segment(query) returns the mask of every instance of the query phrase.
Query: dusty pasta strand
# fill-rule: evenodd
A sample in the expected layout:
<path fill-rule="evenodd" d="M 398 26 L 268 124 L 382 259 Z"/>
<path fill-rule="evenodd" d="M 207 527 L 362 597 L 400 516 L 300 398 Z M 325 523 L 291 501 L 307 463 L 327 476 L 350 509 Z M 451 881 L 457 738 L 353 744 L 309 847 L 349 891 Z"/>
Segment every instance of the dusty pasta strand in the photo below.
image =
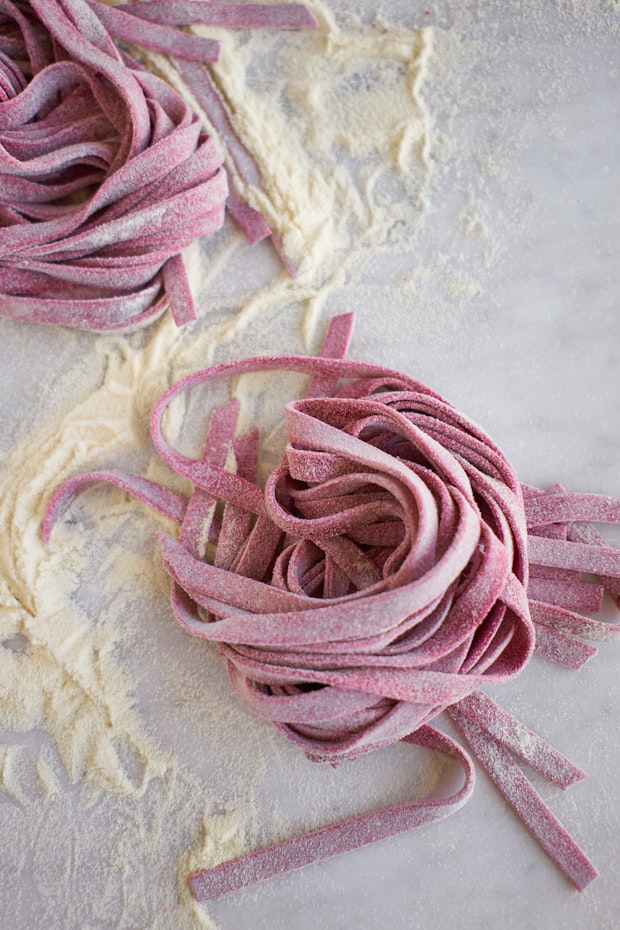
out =
<path fill-rule="evenodd" d="M 505 456 L 485 432 L 430 388 L 397 371 L 344 359 L 353 318 L 349 315 L 333 320 L 320 357 L 279 356 L 242 360 L 191 374 L 168 390 L 155 407 L 150 428 L 156 449 L 172 470 L 190 480 L 196 488 L 179 518 L 179 537 L 161 536 L 163 563 L 171 578 L 173 614 L 189 633 L 216 643 L 226 662 L 232 687 L 247 707 L 268 719 L 313 760 L 338 764 L 399 740 L 431 747 L 461 764 L 464 784 L 450 797 L 402 805 L 359 817 L 191 875 L 190 884 L 198 900 L 209 900 L 243 886 L 447 816 L 464 804 L 473 787 L 473 767 L 466 750 L 441 735 L 430 723 L 446 709 L 476 757 L 538 841 L 579 891 L 597 876 L 596 870 L 518 766 L 523 761 L 564 790 L 585 777 L 578 767 L 487 696 L 482 688 L 514 678 L 527 664 L 535 651 L 575 669 L 594 653 L 584 639 L 618 640 L 618 627 L 580 616 L 585 589 L 592 589 L 597 604 L 604 589 L 616 593 L 620 558 L 592 529 L 591 522 L 620 522 L 620 502 L 595 495 L 571 495 L 556 487 L 545 493 L 522 485 Z M 237 404 L 230 403 L 213 414 L 202 458 L 185 457 L 165 439 L 165 412 L 175 398 L 200 385 L 248 372 L 283 369 L 310 376 L 308 395 L 286 405 L 287 445 L 284 457 L 262 488 L 257 484 L 258 440 L 256 430 L 236 436 Z M 61 487 L 52 498 L 44 528 L 46 537 L 80 486 L 98 477 L 92 472 Z M 160 497 L 137 476 L 126 476 L 124 486 L 168 514 L 179 504 Z M 601 571 L 599 583 L 581 581 L 581 571 Z M 234 473 L 225 468 L 231 454 L 237 465 Z M 533 580 L 540 583 L 533 599 L 529 587 Z"/>
<path fill-rule="evenodd" d="M 163 10 L 151 21 L 160 4 L 131 4 L 121 9 L 91 0 L 0 0 L 0 314 L 15 319 L 72 326 L 97 331 L 132 331 L 150 323 L 169 307 L 178 326 L 197 317 L 181 253 L 198 238 L 215 233 L 221 227 L 230 191 L 221 143 L 206 134 L 200 118 L 166 82 L 146 70 L 115 42 L 119 40 L 156 49 L 199 68 L 207 81 L 203 63 L 218 60 L 219 42 L 176 30 Z M 304 7 L 293 5 L 276 6 L 217 4 L 212 12 L 234 27 L 306 28 L 314 23 Z M 272 234 L 262 217 L 232 191 L 229 208 L 253 242 Z M 197 3 L 202 16 L 210 4 Z"/>

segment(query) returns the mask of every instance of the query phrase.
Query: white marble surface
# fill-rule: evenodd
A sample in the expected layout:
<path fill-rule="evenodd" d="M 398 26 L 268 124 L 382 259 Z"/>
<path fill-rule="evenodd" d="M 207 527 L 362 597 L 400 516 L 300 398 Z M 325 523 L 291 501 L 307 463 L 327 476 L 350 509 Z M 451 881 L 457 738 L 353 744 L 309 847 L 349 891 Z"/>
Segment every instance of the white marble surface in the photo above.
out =
<path fill-rule="evenodd" d="M 432 385 L 484 426 L 509 455 L 523 481 L 544 486 L 558 479 L 569 489 L 620 494 L 620 188 L 617 163 L 620 150 L 619 35 L 591 24 L 595 2 L 535 4 L 536 20 L 527 17 L 524 2 L 501 6 L 445 1 L 435 17 L 470 50 L 470 76 L 466 95 L 434 80 L 436 132 L 454 147 L 439 171 L 423 227 L 412 236 L 410 253 L 378 263 L 367 273 L 378 295 L 340 294 L 328 311 L 357 310 L 357 322 L 351 355 L 403 369 Z M 600 871 L 600 877 L 582 896 L 573 891 L 482 773 L 471 803 L 447 821 L 278 879 L 214 903 L 208 910 L 220 930 L 312 930 L 428 930 L 432 928 L 614 930 L 620 921 L 620 887 L 616 878 L 620 837 L 620 646 L 609 644 L 581 672 L 571 672 L 536 658 L 516 682 L 495 693 L 499 700 L 586 770 L 589 778 L 565 794 L 534 779 L 550 806 L 584 847 Z M 20 326 L 0 319 L 0 442 L 5 450 L 70 398 L 62 388 L 64 374 L 72 365 L 91 366 L 95 382 L 103 365 L 92 336 Z M 412 264 L 430 269 L 412 299 L 410 312 L 419 323 L 416 335 L 409 319 L 405 339 L 398 338 L 398 316 L 385 327 L 380 289 L 394 287 Z M 297 784 L 287 784 L 288 745 L 273 755 L 272 798 L 291 807 L 291 832 L 304 804 Z M 361 806 L 376 763 L 377 778 L 390 777 L 386 764 L 364 760 L 355 803 Z M 329 789 L 310 766 L 296 761 L 293 771 L 310 793 Z M 396 791 L 410 787 L 401 770 L 407 758 L 394 754 Z M 38 926 L 36 900 L 27 924 L 14 914 L 6 930 Z M 175 740 L 161 695 L 161 738 Z M 474 286 L 467 300 L 450 288 L 466 276 Z M 136 917 L 135 927 L 166 926 L 165 917 Z M 466 232 L 462 214 L 480 221 L 482 233 Z M 272 259 L 266 251 L 253 259 L 270 271 Z M 613 4 L 600 4 L 601 19 L 609 23 Z M 171 634 L 175 649 L 186 650 L 184 637 Z M 166 637 L 168 616 L 155 626 Z"/>

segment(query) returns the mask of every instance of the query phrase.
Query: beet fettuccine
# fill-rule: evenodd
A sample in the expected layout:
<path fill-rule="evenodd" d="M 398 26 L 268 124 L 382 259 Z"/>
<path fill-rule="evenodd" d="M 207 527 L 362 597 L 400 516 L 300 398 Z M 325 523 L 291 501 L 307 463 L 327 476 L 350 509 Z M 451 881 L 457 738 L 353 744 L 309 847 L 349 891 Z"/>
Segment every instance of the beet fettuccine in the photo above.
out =
<path fill-rule="evenodd" d="M 220 43 L 176 29 L 174 24 L 199 21 L 238 27 L 304 28 L 317 24 L 301 5 L 178 4 L 136 3 L 120 9 L 87 0 L 0 0 L 0 314 L 11 318 L 102 331 L 134 330 L 151 322 L 169 306 L 178 325 L 197 317 L 181 252 L 198 238 L 214 233 L 222 226 L 226 204 L 253 242 L 272 234 L 264 221 L 227 182 L 231 170 L 223 165 L 227 149 L 206 133 L 200 118 L 169 84 L 140 65 L 118 42 L 127 42 L 166 53 L 187 64 L 196 84 L 210 86 L 204 63 L 217 60 Z M 235 134 L 228 132 L 228 149 Z"/>
<path fill-rule="evenodd" d="M 178 537 L 162 536 L 163 563 L 172 580 L 173 613 L 188 632 L 219 644 L 235 693 L 253 711 L 269 719 L 313 760 L 340 763 L 399 740 L 435 749 L 458 763 L 464 772 L 464 784 L 451 796 L 401 804 L 328 827 L 190 876 L 195 897 L 205 901 L 273 875 L 439 819 L 460 808 L 473 790 L 474 768 L 466 750 L 430 724 L 446 710 L 483 767 L 551 857 L 580 891 L 596 876 L 596 870 L 529 781 L 517 762 L 525 762 L 563 789 L 584 778 L 584 772 L 485 694 L 484 687 L 513 679 L 536 653 L 578 669 L 597 650 L 583 640 L 617 640 L 619 628 L 581 615 L 597 608 L 605 590 L 620 604 L 620 555 L 593 529 L 592 522 L 620 522 L 620 501 L 605 496 L 568 494 L 558 485 L 546 493 L 521 484 L 505 455 L 482 429 L 427 386 L 395 370 L 344 359 L 353 318 L 349 315 L 333 320 L 320 358 L 285 356 L 248 359 L 197 372 L 174 385 L 159 401 L 152 418 L 152 438 L 161 457 L 196 489 L 189 499 L 138 476 L 108 470 L 77 475 L 56 491 L 43 526 L 46 538 L 79 489 L 99 479 L 119 485 L 180 524 Z M 304 373 L 311 378 L 306 398 L 286 405 L 287 447 L 282 461 L 262 487 L 257 483 L 258 431 L 236 435 L 238 405 L 230 402 L 212 415 L 202 459 L 183 456 L 164 437 L 165 412 L 174 399 L 197 386 L 248 372 L 277 370 Z"/>

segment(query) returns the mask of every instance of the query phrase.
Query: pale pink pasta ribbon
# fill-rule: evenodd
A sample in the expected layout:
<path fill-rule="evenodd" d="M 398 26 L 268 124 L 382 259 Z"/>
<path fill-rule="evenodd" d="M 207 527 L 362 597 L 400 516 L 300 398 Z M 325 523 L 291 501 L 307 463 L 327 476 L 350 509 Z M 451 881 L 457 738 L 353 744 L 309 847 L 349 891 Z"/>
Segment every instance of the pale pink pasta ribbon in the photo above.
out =
<path fill-rule="evenodd" d="M 182 254 L 187 245 L 220 229 L 226 204 L 253 242 L 272 233 L 265 222 L 229 185 L 222 146 L 206 134 L 199 118 L 178 93 L 116 45 L 118 40 L 161 51 L 199 70 L 193 84 L 212 86 L 203 63 L 217 60 L 220 43 L 173 28 L 178 23 L 204 21 L 232 27 L 308 28 L 317 24 L 302 5 L 134 3 L 120 8 L 89 0 L 0 0 L 0 315 L 32 322 L 58 324 L 98 331 L 131 331 L 151 323 L 169 306 L 178 326 L 197 318 Z M 229 147 L 234 136 L 232 127 L 220 141 Z"/>
<path fill-rule="evenodd" d="M 537 651 L 570 667 L 580 667 L 594 652 L 582 639 L 618 639 L 616 627 L 585 618 L 577 612 L 599 602 L 603 590 L 619 594 L 620 556 L 598 536 L 589 521 L 620 522 L 620 501 L 593 495 L 568 495 L 559 486 L 546 494 L 521 485 L 503 453 L 481 429 L 432 390 L 398 371 L 344 359 L 353 316 L 333 320 L 320 358 L 285 356 L 242 360 L 195 373 L 176 384 L 159 400 L 152 417 L 152 440 L 163 459 L 196 487 L 188 503 L 136 476 L 110 477 L 180 523 L 179 538 L 161 536 L 164 565 L 172 580 L 172 607 L 186 631 L 217 643 L 238 698 L 299 745 L 312 760 L 338 763 L 401 739 L 440 751 L 461 765 L 466 779 L 454 795 L 376 811 L 203 871 L 189 878 L 196 898 L 206 901 L 242 886 L 446 816 L 464 803 L 473 788 L 473 768 L 464 750 L 428 724 L 445 709 L 493 781 L 554 861 L 580 891 L 597 875 L 596 870 L 527 779 L 515 760 L 527 762 L 558 787 L 567 788 L 585 776 L 578 767 L 489 698 L 480 688 L 514 678 Z M 306 398 L 286 405 L 288 443 L 282 464 L 272 472 L 263 490 L 257 483 L 258 431 L 236 436 L 237 404 L 228 404 L 213 415 L 201 459 L 181 455 L 164 437 L 163 422 L 170 402 L 196 386 L 246 372 L 283 369 L 307 374 L 311 379 Z M 81 485 L 107 476 L 99 472 L 72 478 L 52 499 L 44 527 L 46 536 Z M 582 581 L 581 570 L 600 574 L 600 585 Z M 232 454 L 235 472 L 226 469 Z"/>

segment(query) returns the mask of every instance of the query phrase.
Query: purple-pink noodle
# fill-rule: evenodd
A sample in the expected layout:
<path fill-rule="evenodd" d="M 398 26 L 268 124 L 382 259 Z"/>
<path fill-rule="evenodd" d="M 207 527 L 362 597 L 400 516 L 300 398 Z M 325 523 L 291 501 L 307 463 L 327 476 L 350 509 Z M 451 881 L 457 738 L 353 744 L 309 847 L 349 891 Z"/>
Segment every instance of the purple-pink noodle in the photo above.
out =
<path fill-rule="evenodd" d="M 454 794 L 375 811 L 193 874 L 189 881 L 197 900 L 208 900 L 263 879 L 447 816 L 464 804 L 473 789 L 474 769 L 466 750 L 430 725 L 445 710 L 485 770 L 550 856 L 580 891 L 597 875 L 593 865 L 549 809 L 516 762 L 525 761 L 562 789 L 585 777 L 579 768 L 480 690 L 515 677 L 535 652 L 578 669 L 596 650 L 582 640 L 618 640 L 618 627 L 582 616 L 578 611 L 599 604 L 604 589 L 620 604 L 620 553 L 606 544 L 590 522 L 620 522 L 620 500 L 594 495 L 568 494 L 558 485 L 546 493 L 521 485 L 505 455 L 481 429 L 428 387 L 395 370 L 345 359 L 353 316 L 333 319 L 320 357 L 278 356 L 237 361 L 191 374 L 164 393 L 153 413 L 151 430 L 155 447 L 170 467 L 195 485 L 189 500 L 140 477 L 105 471 L 78 475 L 63 485 L 52 498 L 43 527 L 45 539 L 79 490 L 92 481 L 111 480 L 180 524 L 178 538 L 161 535 L 164 566 L 172 579 L 172 607 L 187 632 L 218 644 L 236 694 L 252 710 L 265 717 L 315 761 L 338 763 L 399 740 L 439 751 L 462 766 L 465 781 Z M 172 399 L 199 385 L 248 372 L 286 370 L 311 376 L 307 397 L 286 405 L 287 445 L 283 460 L 262 489 L 257 483 L 258 431 L 236 435 L 237 403 L 228 403 L 212 415 L 202 459 L 187 458 L 167 443 L 162 423 Z M 582 580 L 581 571 L 598 575 L 598 582 Z M 225 467 L 233 456 L 235 473 Z"/>
<path fill-rule="evenodd" d="M 226 203 L 252 242 L 273 234 L 263 219 L 229 185 L 224 159 L 235 133 L 216 141 L 205 132 L 200 119 L 177 92 L 116 45 L 117 40 L 159 50 L 188 65 L 194 85 L 210 84 L 204 64 L 218 59 L 219 42 L 180 31 L 174 26 L 197 21 L 233 27 L 308 28 L 317 24 L 304 6 L 296 4 L 177 3 L 139 2 L 116 7 L 89 0 L 0 0 L 0 315 L 30 322 L 60 324 L 88 330 L 130 331 L 151 323 L 169 306 L 177 325 L 197 318 L 181 252 L 199 237 L 210 235 L 222 226 Z"/>

